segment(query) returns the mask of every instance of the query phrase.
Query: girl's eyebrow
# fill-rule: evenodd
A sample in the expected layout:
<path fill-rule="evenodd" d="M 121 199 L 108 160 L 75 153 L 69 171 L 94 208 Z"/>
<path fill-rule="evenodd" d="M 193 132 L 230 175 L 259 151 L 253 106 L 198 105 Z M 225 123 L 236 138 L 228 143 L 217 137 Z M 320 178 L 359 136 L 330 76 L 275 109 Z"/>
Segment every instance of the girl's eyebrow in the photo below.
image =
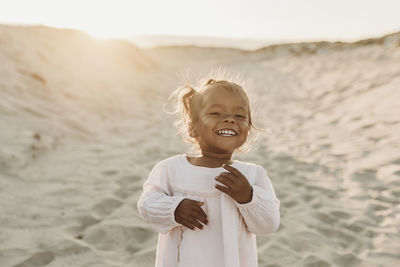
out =
<path fill-rule="evenodd" d="M 234 109 L 247 111 L 248 110 L 245 106 L 241 105 L 236 105 L 238 106 L 234 106 Z M 226 106 L 222 104 L 214 104 L 212 105 L 208 108 L 219 107 L 223 108 Z"/>

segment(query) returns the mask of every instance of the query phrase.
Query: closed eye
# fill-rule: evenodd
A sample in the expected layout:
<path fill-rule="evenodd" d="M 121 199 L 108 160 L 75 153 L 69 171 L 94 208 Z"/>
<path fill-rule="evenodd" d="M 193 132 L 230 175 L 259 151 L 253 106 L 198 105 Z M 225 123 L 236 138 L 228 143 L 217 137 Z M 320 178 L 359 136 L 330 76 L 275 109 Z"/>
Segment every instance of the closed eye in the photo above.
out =
<path fill-rule="evenodd" d="M 220 115 L 222 113 L 217 112 L 214 112 L 210 113 L 210 115 Z"/>
<path fill-rule="evenodd" d="M 238 114 L 234 116 L 238 118 L 244 119 L 247 117 L 239 114 Z"/>

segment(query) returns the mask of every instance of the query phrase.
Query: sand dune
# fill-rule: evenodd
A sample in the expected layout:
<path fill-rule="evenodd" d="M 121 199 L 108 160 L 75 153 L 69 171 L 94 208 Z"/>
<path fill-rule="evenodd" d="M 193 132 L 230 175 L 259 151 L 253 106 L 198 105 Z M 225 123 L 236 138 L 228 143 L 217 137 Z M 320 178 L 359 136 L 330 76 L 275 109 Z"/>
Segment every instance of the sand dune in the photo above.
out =
<path fill-rule="evenodd" d="M 172 117 L 163 112 L 162 107 L 185 73 L 189 79 L 200 77 L 221 65 L 229 72 L 241 72 L 248 78 L 247 86 L 256 102 L 256 122 L 265 129 L 252 151 L 237 158 L 265 165 L 281 202 L 281 227 L 274 235 L 258 236 L 259 266 L 400 266 L 400 108 L 400 33 L 354 43 L 309 43 L 276 45 L 253 51 L 234 49 L 173 46 L 142 50 L 124 41 L 95 39 L 81 32 L 40 27 L 18 27 L 1 25 L 0 30 L 0 256 L 0 266 L 36 267 L 41 266 L 153 266 L 158 235 L 138 215 L 136 203 L 149 170 L 159 160 L 175 154 L 185 152 L 188 148 L 176 134 Z"/>

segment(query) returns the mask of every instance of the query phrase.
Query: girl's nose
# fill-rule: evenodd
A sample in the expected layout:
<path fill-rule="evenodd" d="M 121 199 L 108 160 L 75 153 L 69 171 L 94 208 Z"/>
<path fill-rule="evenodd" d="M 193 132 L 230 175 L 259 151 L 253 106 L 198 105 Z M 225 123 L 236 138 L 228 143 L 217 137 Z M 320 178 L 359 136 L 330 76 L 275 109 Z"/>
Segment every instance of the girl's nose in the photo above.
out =
<path fill-rule="evenodd" d="M 224 118 L 224 122 L 233 123 L 235 122 L 234 118 L 232 117 L 234 116 L 228 115 Z"/>

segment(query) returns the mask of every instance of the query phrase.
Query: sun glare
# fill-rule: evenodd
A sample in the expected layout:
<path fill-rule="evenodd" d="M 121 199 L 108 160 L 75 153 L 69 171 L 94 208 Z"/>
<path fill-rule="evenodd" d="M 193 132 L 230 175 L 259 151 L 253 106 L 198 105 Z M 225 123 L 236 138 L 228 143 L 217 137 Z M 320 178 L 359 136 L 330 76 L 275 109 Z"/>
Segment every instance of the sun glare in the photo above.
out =
<path fill-rule="evenodd" d="M 124 24 L 117 20 L 105 20 L 100 18 L 98 19 L 93 19 L 89 21 L 82 22 L 81 25 L 76 25 L 76 28 L 83 30 L 91 35 L 95 37 L 104 38 L 116 38 L 129 37 L 134 31 L 133 26 L 126 24 Z"/>
<path fill-rule="evenodd" d="M 126 25 L 122 25 L 115 21 L 110 21 L 104 22 L 99 19 L 91 19 L 93 20 L 83 22 L 78 25 L 76 25 L 73 27 L 82 30 L 95 37 L 100 38 L 117 38 L 128 37 L 132 34 L 133 30 L 132 28 L 129 29 Z"/>
<path fill-rule="evenodd" d="M 102 0 L 95 1 L 93 0 L 83 1 L 71 0 L 68 5 L 66 2 L 59 6 L 54 2 L 48 1 L 49 10 L 55 10 L 60 12 L 50 12 L 44 13 L 42 17 L 43 21 L 47 21 L 45 24 L 51 25 L 62 28 L 73 28 L 82 30 L 95 37 L 106 38 L 115 38 L 128 37 L 134 33 L 137 28 L 137 21 L 142 18 L 136 14 L 133 14 L 132 10 L 134 10 L 135 2 L 120 2 L 120 5 L 110 5 L 110 2 Z M 55 16 L 56 13 L 61 15 Z"/>
<path fill-rule="evenodd" d="M 122 32 L 114 29 L 106 29 L 93 27 L 85 27 L 80 29 L 86 32 L 90 35 L 97 38 L 117 38 L 126 37 Z"/>

